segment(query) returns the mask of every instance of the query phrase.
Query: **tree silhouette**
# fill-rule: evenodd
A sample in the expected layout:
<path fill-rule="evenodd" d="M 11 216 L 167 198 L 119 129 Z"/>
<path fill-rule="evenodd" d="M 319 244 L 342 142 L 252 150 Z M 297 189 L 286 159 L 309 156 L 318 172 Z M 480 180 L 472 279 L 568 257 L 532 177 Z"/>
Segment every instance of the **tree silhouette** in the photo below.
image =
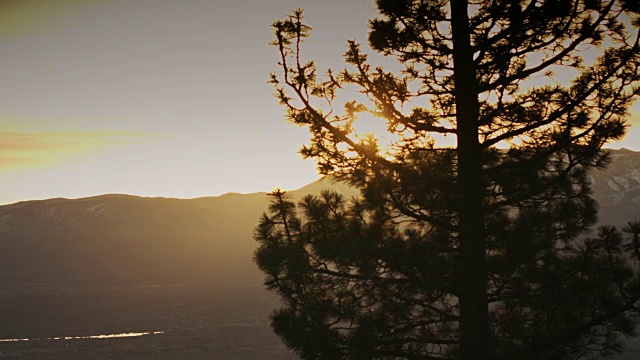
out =
<path fill-rule="evenodd" d="M 319 171 L 359 188 L 362 197 L 348 201 L 332 191 L 305 198 L 296 207 L 281 190 L 273 193 L 273 203 L 256 228 L 256 262 L 267 276 L 266 286 L 281 295 L 285 306 L 273 314 L 272 325 L 288 346 L 305 358 L 510 359 L 600 358 L 620 351 L 619 334 L 634 334 L 640 289 L 635 259 L 639 227 L 629 225 L 630 240 L 614 227 L 601 227 L 593 236 L 588 229 L 597 222 L 597 205 L 592 198 L 587 171 L 607 166 L 609 158 L 602 145 L 625 135 L 627 109 L 639 93 L 640 61 L 638 1 L 609 0 L 481 1 L 377 0 L 380 17 L 370 21 L 369 43 L 374 50 L 396 61 L 400 69 L 392 72 L 371 64 L 358 43 L 350 41 L 344 58 L 350 69 L 318 76 L 314 62 L 304 60 L 300 50 L 311 29 L 303 23 L 302 10 L 273 24 L 281 70 L 270 77 L 290 122 L 308 127 L 313 137 L 300 154 L 317 160 Z M 373 135 L 358 135 L 353 127 L 367 115 L 386 120 L 389 140 L 385 145 Z M 456 145 L 442 146 L 442 136 L 455 137 Z"/>

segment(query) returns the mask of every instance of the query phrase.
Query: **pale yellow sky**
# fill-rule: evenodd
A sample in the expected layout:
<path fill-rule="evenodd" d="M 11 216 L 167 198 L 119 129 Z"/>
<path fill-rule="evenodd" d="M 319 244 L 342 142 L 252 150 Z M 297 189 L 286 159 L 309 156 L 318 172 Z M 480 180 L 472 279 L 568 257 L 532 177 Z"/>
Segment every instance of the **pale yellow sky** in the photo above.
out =
<path fill-rule="evenodd" d="M 307 131 L 287 123 L 267 81 L 269 72 L 276 69 L 277 54 L 267 43 L 272 40 L 271 23 L 301 6 L 309 11 L 308 20 L 319 27 L 309 55 L 332 60 L 327 65 L 340 65 L 346 39 L 366 34 L 367 21 L 375 11 L 370 0 L 330 1 L 257 0 L 245 1 L 227 0 L 140 0 L 120 1 L 84 0 L 0 0 L 0 51 L 3 55 L 0 64 L 0 136 L 8 143 L 0 149 L 0 203 L 54 197 L 79 197 L 107 193 L 130 193 L 149 196 L 194 197 L 234 192 L 268 191 L 274 187 L 297 188 L 317 179 L 314 161 L 302 161 L 296 151 L 308 138 Z"/>
<path fill-rule="evenodd" d="M 287 15 L 295 8 L 304 8 L 307 21 L 315 29 L 305 51 L 307 56 L 316 60 L 321 69 L 342 67 L 342 57 L 347 39 L 365 40 L 368 20 L 376 14 L 372 0 L 115 0 L 0 0 L 0 187 L 0 204 L 24 200 L 57 197 L 81 197 L 107 193 L 126 193 L 146 196 L 195 197 L 234 192 L 268 191 L 276 187 L 291 189 L 301 187 L 317 178 L 314 161 L 303 161 L 296 152 L 308 139 L 307 130 L 287 123 L 267 81 L 269 72 L 276 70 L 277 54 L 267 43 L 272 40 L 271 22 Z M 629 135 L 622 143 L 610 145 L 640 150 L 640 129 L 632 127 Z M 640 107 L 635 105 L 633 123 L 640 123 Z"/>

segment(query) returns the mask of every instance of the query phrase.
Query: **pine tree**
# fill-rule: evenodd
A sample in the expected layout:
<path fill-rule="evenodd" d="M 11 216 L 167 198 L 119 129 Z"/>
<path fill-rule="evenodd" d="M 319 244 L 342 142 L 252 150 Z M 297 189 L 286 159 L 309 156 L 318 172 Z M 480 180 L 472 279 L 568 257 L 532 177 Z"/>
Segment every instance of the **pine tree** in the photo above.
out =
<path fill-rule="evenodd" d="M 274 202 L 256 230 L 256 261 L 267 277 L 265 285 L 281 295 L 285 305 L 273 314 L 272 325 L 288 346 L 307 359 L 399 359 L 562 359 L 606 357 L 621 350 L 620 335 L 634 334 L 640 290 L 637 255 L 638 226 L 625 227 L 631 238 L 611 226 L 589 233 L 597 221 L 597 205 L 591 197 L 588 170 L 607 166 L 609 158 L 602 145 L 625 135 L 627 110 L 640 91 L 640 48 L 638 34 L 640 6 L 637 1 L 605 0 L 487 1 L 377 0 L 380 16 L 370 21 L 369 42 L 372 49 L 396 61 L 402 70 L 394 72 L 371 64 L 358 43 L 350 40 L 344 57 L 349 69 L 318 76 L 314 62 L 302 60 L 301 48 L 311 29 L 304 23 L 301 9 L 273 24 L 276 46 L 281 56 L 280 69 L 271 79 L 292 123 L 309 128 L 313 138 L 300 154 L 317 160 L 319 171 L 360 188 L 361 198 L 349 200 L 329 191 L 293 204 L 282 191 L 273 192 Z M 385 120 L 392 142 L 383 146 L 375 136 L 355 134 L 354 122 L 365 113 Z M 438 138 L 446 134 L 457 139 L 456 146 L 444 146 Z"/>

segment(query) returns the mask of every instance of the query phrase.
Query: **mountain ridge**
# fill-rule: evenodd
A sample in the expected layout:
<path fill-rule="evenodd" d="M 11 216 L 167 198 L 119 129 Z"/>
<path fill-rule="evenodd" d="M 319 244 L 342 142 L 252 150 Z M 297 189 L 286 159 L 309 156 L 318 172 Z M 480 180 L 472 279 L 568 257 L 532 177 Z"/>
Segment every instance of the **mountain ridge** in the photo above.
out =
<path fill-rule="evenodd" d="M 261 275 L 252 262 L 252 256 L 255 246 L 253 231 L 270 200 L 266 192 L 244 194 L 236 193 L 187 199 L 160 197 L 146 197 L 124 194 L 109 194 L 73 199 L 58 198 L 26 201 L 0 206 L 0 279 L 10 283 L 47 279 L 63 281 L 98 278 L 129 282 L 180 281 L 187 279 L 202 281 L 213 278 L 220 280 L 231 279 L 249 284 L 258 284 Z M 617 150 L 612 152 L 612 164 L 606 170 L 597 170 L 591 173 L 595 198 L 600 205 L 600 223 L 622 226 L 629 220 L 640 220 L 640 152 Z M 316 194 L 329 187 L 348 196 L 358 194 L 354 188 L 326 177 L 289 192 L 295 201 L 307 194 Z"/>

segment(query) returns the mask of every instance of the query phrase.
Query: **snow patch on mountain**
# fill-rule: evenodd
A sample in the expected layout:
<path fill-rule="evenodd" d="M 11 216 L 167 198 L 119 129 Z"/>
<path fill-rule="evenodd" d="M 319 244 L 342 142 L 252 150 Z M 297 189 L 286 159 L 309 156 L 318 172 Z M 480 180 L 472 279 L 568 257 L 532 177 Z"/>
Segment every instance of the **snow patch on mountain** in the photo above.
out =
<path fill-rule="evenodd" d="M 102 203 L 95 205 L 88 208 L 87 207 L 87 211 L 95 215 L 97 215 L 105 211 L 106 209 L 105 205 L 107 204 L 106 203 Z"/>
<path fill-rule="evenodd" d="M 610 178 L 607 182 L 608 187 L 612 190 L 615 191 L 620 191 L 620 187 L 612 180 Z"/>
<path fill-rule="evenodd" d="M 613 179 L 616 183 L 621 184 L 624 189 L 629 190 L 630 188 L 630 184 L 628 180 L 624 177 L 620 176 L 614 176 Z"/>
<path fill-rule="evenodd" d="M 639 185 L 640 183 L 640 169 L 635 169 L 626 176 L 636 181 Z"/>

